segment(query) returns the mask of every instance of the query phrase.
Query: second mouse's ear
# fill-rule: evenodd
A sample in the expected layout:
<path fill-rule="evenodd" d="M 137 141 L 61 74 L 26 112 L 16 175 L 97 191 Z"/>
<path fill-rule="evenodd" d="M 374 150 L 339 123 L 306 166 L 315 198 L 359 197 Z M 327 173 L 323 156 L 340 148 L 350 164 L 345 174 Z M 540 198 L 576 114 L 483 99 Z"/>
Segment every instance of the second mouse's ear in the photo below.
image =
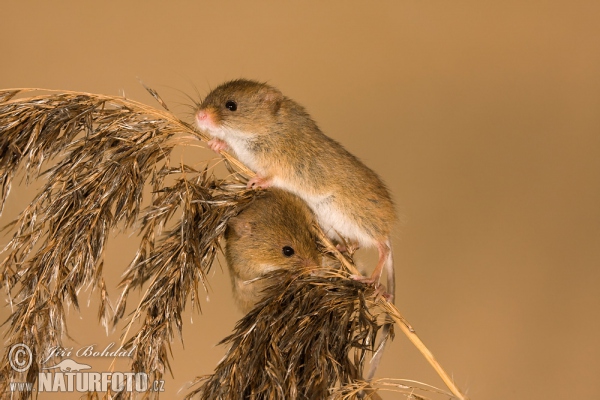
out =
<path fill-rule="evenodd" d="M 234 231 L 237 236 L 242 237 L 250 235 L 252 232 L 252 225 L 250 222 L 243 218 L 236 217 L 232 217 L 228 223 L 228 227 Z"/>

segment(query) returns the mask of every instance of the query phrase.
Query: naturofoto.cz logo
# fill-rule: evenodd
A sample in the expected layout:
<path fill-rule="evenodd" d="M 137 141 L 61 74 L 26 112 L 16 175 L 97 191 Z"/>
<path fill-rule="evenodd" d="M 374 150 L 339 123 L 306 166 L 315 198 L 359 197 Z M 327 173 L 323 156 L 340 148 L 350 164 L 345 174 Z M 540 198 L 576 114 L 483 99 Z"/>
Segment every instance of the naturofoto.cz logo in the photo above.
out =
<path fill-rule="evenodd" d="M 53 365 L 42 367 L 42 372 L 38 373 L 37 386 L 30 382 L 10 382 L 10 392 L 86 392 L 90 391 L 101 392 L 106 392 L 110 390 L 114 392 L 146 392 L 151 391 L 162 392 L 164 388 L 164 381 L 160 380 L 153 381 L 150 385 L 148 374 L 141 372 L 136 373 L 130 372 L 87 372 L 92 368 L 90 364 L 80 363 L 68 357 Z M 29 347 L 24 344 L 15 344 L 9 351 L 8 358 L 12 369 L 17 372 L 25 372 L 30 368 L 33 362 L 33 356 Z M 58 352 L 54 348 L 45 361 L 47 361 Z M 70 351 L 62 351 L 63 355 L 71 355 Z M 105 353 L 95 352 L 91 354 L 100 356 Z M 110 354 L 117 354 L 117 352 L 110 352 Z"/>

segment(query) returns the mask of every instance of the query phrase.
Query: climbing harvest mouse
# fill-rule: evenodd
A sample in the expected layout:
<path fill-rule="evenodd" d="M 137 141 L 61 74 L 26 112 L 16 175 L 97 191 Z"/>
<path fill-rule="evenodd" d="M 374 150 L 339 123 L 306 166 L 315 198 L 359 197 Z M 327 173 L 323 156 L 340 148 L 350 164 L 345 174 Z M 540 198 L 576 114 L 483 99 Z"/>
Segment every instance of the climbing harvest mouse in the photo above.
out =
<path fill-rule="evenodd" d="M 390 234 L 396 219 L 396 214 L 389 191 L 378 175 L 345 149 L 336 141 L 324 135 L 303 107 L 270 85 L 250 80 L 239 79 L 225 83 L 212 90 L 200 104 L 195 116 L 197 126 L 212 137 L 208 145 L 215 151 L 231 149 L 240 161 L 257 174 L 248 183 L 249 187 L 275 187 L 294 193 L 303 199 L 312 210 L 324 231 L 334 240 L 341 240 L 340 236 L 364 247 L 376 246 L 379 252 L 379 260 L 370 278 L 357 278 L 364 282 L 378 284 L 384 267 L 387 274 L 387 290 L 391 302 L 394 298 L 395 284 Z"/>
<path fill-rule="evenodd" d="M 239 308 L 245 313 L 249 312 L 262 297 L 262 290 L 269 282 L 259 278 L 267 272 L 284 268 L 289 269 L 316 266 L 321 266 L 321 255 L 317 247 L 317 240 L 311 230 L 314 217 L 307 205 L 299 198 L 290 193 L 273 188 L 257 198 L 239 214 L 229 220 L 225 235 L 225 254 L 232 282 L 234 298 Z"/>

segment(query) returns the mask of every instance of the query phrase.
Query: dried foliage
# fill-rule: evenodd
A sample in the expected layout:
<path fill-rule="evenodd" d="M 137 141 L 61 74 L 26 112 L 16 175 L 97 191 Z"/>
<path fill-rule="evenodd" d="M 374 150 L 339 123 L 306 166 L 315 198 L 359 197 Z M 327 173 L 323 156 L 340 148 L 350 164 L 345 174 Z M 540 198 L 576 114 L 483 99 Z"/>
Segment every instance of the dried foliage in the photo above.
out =
<path fill-rule="evenodd" d="M 201 385 L 187 397 L 197 396 L 201 399 L 310 399 L 341 398 L 357 394 L 364 386 L 365 382 L 361 379 L 363 366 L 367 353 L 372 350 L 375 337 L 380 325 L 369 309 L 374 296 L 373 288 L 350 279 L 339 271 L 324 268 L 323 270 L 277 271 L 265 276 L 275 283 L 265 290 L 265 299 L 261 302 L 237 324 L 234 333 L 221 342 L 229 345 L 229 351 L 211 376 L 200 378 Z"/>
<path fill-rule="evenodd" d="M 377 301 L 377 294 L 374 288 L 351 279 L 347 271 L 329 268 L 288 271 L 284 270 L 274 271 L 262 277 L 271 285 L 265 288 L 263 300 L 249 313 L 238 322 L 233 333 L 219 344 L 228 345 L 228 351 L 213 374 L 195 379 L 197 387 L 186 396 L 186 400 L 259 399 L 321 399 L 340 400 L 361 398 L 380 399 L 379 392 L 385 390 L 413 399 L 426 400 L 436 395 L 446 398 L 453 398 L 452 394 L 418 381 L 384 379 L 368 382 L 363 379 L 364 367 L 374 350 L 374 344 L 388 316 L 388 310 Z"/>
<path fill-rule="evenodd" d="M 155 189 L 162 180 L 166 166 L 159 170 L 161 161 L 165 163 L 175 143 L 172 139 L 176 134 L 193 132 L 192 128 L 172 117 L 167 118 L 146 106 L 125 99 L 78 93 L 53 93 L 22 99 L 11 100 L 19 91 L 0 91 L 0 204 L 4 204 L 15 174 L 23 169 L 28 181 L 42 176 L 46 182 L 40 192 L 14 223 L 15 234 L 5 250 L 6 256 L 0 265 L 0 280 L 8 295 L 13 312 L 7 322 L 9 335 L 8 347 L 18 343 L 28 343 L 36 360 L 28 372 L 27 381 L 35 382 L 43 351 L 60 344 L 66 332 L 65 309 L 70 305 L 78 308 L 78 291 L 87 284 L 99 289 L 101 294 L 101 319 L 105 324 L 110 310 L 102 277 L 103 254 L 109 233 L 122 223 L 124 227 L 132 226 L 140 215 L 144 188 L 149 180 Z M 15 376 L 5 355 L 0 371 L 0 392 Z M 156 258 L 154 242 L 160 239 L 152 237 L 143 242 L 146 248 L 140 252 L 148 259 Z M 56 162 L 48 170 L 41 172 L 43 164 L 50 161 Z M 203 250 L 215 255 L 209 245 Z M 202 277 L 193 275 L 188 279 L 194 281 Z M 168 319 L 177 319 L 171 313 Z"/>
<path fill-rule="evenodd" d="M 169 368 L 169 347 L 175 335 L 182 336 L 182 314 L 188 302 L 199 310 L 200 286 L 206 287 L 206 275 L 216 254 L 228 220 L 259 194 L 240 184 L 252 173 L 228 154 L 223 154 L 231 174 L 227 180 L 216 179 L 207 169 L 200 170 L 184 165 L 170 167 L 169 156 L 174 147 L 191 135 L 206 141 L 206 137 L 168 112 L 166 104 L 154 90 L 146 88 L 165 110 L 160 110 L 124 98 L 72 92 L 52 92 L 25 98 L 16 97 L 34 89 L 0 90 L 0 213 L 16 175 L 23 171 L 26 182 L 43 177 L 44 186 L 11 226 L 14 233 L 0 265 L 0 284 L 5 289 L 12 312 L 7 322 L 7 349 L 20 342 L 30 346 L 35 360 L 24 377 L 10 368 L 7 350 L 0 365 L 0 393 L 6 392 L 11 381 L 35 382 L 45 350 L 60 345 L 67 334 L 65 311 L 71 305 L 78 309 L 80 289 L 87 286 L 99 291 L 101 324 L 117 324 L 123 319 L 130 290 L 147 288 L 122 334 L 125 347 L 135 346 L 131 371 L 149 373 L 151 379 L 160 379 Z M 378 398 L 372 387 L 361 378 L 364 364 L 384 317 L 391 317 L 405 329 L 410 329 L 394 307 L 376 298 L 373 289 L 348 278 L 349 273 L 357 273 L 350 260 L 341 255 L 320 232 L 326 250 L 333 253 L 344 268 L 313 273 L 302 271 L 272 273 L 278 284 L 267 289 L 265 300 L 239 322 L 234 333 L 222 342 L 231 347 L 213 375 L 198 378 L 196 389 L 187 396 L 204 399 L 355 398 L 359 393 Z M 134 227 L 141 235 L 140 246 L 121 283 L 122 293 L 113 312 L 102 275 L 103 257 L 109 233 L 118 229 Z M 152 188 L 150 205 L 144 208 L 144 187 Z M 407 385 L 387 384 L 402 392 Z M 111 398 L 128 397 L 124 391 Z M 141 321 L 141 328 L 133 329 L 135 321 Z M 98 393 L 90 393 L 87 398 L 98 398 Z"/>
<path fill-rule="evenodd" d="M 219 239 L 224 233 L 228 219 L 237 213 L 241 207 L 252 199 L 253 193 L 214 180 L 205 171 L 191 180 L 181 178 L 173 185 L 157 190 L 159 194 L 143 217 L 141 229 L 143 233 L 140 249 L 121 282 L 124 289 L 116 309 L 115 324 L 122 317 L 128 293 L 131 289 L 140 288 L 149 280 L 152 280 L 135 314 L 145 311 L 146 315 L 142 328 L 126 344 L 127 349 L 135 345 L 133 356 L 133 370 L 152 373 L 151 381 L 161 379 L 168 365 L 167 349 L 176 331 L 181 338 L 182 326 L 182 313 L 189 299 L 193 307 L 200 309 L 199 284 L 206 284 L 206 274 L 210 268 L 219 245 Z M 182 213 L 179 222 L 156 243 L 157 231 L 169 221 L 179 208 Z M 170 170 L 163 173 L 185 172 L 181 170 Z"/>

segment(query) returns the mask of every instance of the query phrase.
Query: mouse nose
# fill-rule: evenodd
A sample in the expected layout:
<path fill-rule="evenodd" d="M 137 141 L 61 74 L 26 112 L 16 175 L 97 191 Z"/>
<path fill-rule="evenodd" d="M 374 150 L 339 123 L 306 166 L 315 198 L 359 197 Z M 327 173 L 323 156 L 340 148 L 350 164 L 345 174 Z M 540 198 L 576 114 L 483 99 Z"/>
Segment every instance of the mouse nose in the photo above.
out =
<path fill-rule="evenodd" d="M 196 118 L 199 122 L 202 121 L 202 122 L 206 121 L 208 117 L 208 113 L 207 112 L 203 110 L 199 110 L 196 114 Z"/>
<path fill-rule="evenodd" d="M 198 110 L 195 117 L 196 119 L 196 124 L 199 128 L 204 129 L 209 129 L 213 128 L 214 124 L 214 117 L 210 111 L 211 110 Z"/>
<path fill-rule="evenodd" d="M 314 259 L 310 258 L 305 258 L 303 259 L 302 260 L 302 267 L 310 268 L 311 267 L 318 267 L 318 264 Z"/>

